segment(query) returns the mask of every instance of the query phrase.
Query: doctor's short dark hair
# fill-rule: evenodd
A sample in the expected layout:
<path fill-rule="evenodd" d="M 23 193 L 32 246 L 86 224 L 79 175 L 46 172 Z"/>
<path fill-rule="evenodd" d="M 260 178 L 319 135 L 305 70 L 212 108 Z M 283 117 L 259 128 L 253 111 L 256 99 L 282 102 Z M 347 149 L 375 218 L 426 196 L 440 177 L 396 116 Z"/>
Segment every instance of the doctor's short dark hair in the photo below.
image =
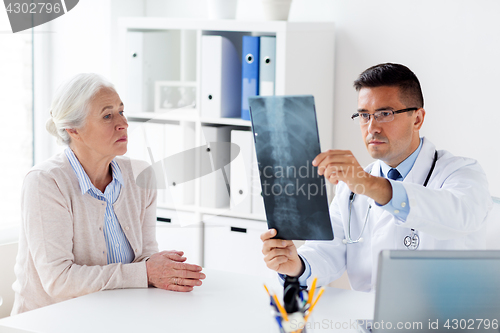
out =
<path fill-rule="evenodd" d="M 372 88 L 384 86 L 395 86 L 399 87 L 400 95 L 400 100 L 408 107 L 415 107 L 422 108 L 424 104 L 423 95 L 419 81 L 415 74 L 407 67 L 401 64 L 385 63 L 370 67 L 360 74 L 358 78 L 354 82 L 354 87 L 358 92 L 363 88 Z"/>

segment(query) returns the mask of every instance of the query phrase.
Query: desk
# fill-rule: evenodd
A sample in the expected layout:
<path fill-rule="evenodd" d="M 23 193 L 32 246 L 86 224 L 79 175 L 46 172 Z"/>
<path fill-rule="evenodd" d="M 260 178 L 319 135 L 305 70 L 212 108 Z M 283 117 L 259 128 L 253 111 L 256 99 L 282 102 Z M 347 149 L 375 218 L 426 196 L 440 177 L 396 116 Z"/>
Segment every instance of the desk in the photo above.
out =
<path fill-rule="evenodd" d="M 263 287 L 263 282 L 276 292 L 282 293 L 282 288 L 277 279 L 269 279 L 205 269 L 206 277 L 202 286 L 189 293 L 172 292 L 154 288 L 142 289 L 121 289 L 98 292 L 0 320 L 0 332 L 12 332 L 16 329 L 42 333 L 134 332 L 224 332 L 237 333 L 252 332 L 277 333 L 279 328 L 270 314 L 269 299 Z M 341 332 L 334 329 L 334 324 L 325 325 L 324 320 L 335 322 L 348 322 L 352 319 L 373 319 L 374 295 L 365 293 L 332 288 L 328 287 L 310 319 L 317 327 L 328 326 L 328 328 L 314 329 L 307 332 Z"/>

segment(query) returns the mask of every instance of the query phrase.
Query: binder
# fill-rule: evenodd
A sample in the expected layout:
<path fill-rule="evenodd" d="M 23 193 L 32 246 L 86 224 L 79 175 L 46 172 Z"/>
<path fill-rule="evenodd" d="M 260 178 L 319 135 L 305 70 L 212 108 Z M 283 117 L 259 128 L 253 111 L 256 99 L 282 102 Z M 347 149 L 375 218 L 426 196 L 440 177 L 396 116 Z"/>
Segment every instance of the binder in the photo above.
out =
<path fill-rule="evenodd" d="M 196 163 L 192 149 L 195 148 L 195 123 L 181 122 L 180 124 L 165 124 L 165 157 L 163 165 L 166 175 L 166 182 L 165 203 L 169 204 L 184 205 L 194 204 L 195 176 L 195 167 Z"/>
<path fill-rule="evenodd" d="M 144 122 L 129 121 L 129 126 L 127 132 L 128 139 L 127 142 L 127 151 L 125 155 L 126 156 L 132 159 L 136 159 L 150 162 L 148 156 L 145 142 L 144 127 Z M 133 173 L 136 178 L 138 174 Z"/>
<path fill-rule="evenodd" d="M 139 160 L 148 162 L 148 166 L 152 164 L 149 158 L 145 142 L 144 126 L 144 122 L 133 121 L 129 121 L 129 125 L 127 133 L 128 138 L 127 147 L 127 151 L 125 155 L 127 157 L 135 160 Z M 137 179 L 142 172 L 147 168 L 143 163 L 131 163 L 132 171 L 134 179 Z M 158 180 L 162 180 L 157 178 L 157 183 L 158 185 Z"/>
<path fill-rule="evenodd" d="M 165 145 L 165 126 L 164 124 L 149 122 L 145 122 L 143 126 L 143 131 L 145 147 L 143 149 L 146 153 L 147 157 L 146 161 L 152 164 L 156 164 L 157 168 L 155 168 L 155 174 L 157 182 L 161 180 L 162 184 L 158 183 L 157 200 L 158 204 L 165 204 L 164 168 L 163 170 L 162 163 L 157 163 L 155 162 L 160 162 L 164 159 L 165 155 L 164 149 Z"/>
<path fill-rule="evenodd" d="M 259 77 L 260 37 L 250 36 L 243 36 L 242 45 L 242 68 L 241 113 L 241 118 L 245 120 L 250 120 L 250 115 L 248 101 L 248 97 L 259 95 Z"/>
<path fill-rule="evenodd" d="M 128 76 L 126 82 L 126 96 L 124 100 L 128 110 L 132 110 L 132 112 L 142 112 L 146 111 L 146 101 L 144 91 L 143 76 L 144 78 L 142 53 L 143 47 L 143 33 L 131 31 L 127 33 L 127 54 L 132 55 L 127 58 L 127 68 Z"/>
<path fill-rule="evenodd" d="M 126 72 L 127 74 L 124 98 L 124 103 L 127 107 L 128 113 L 149 112 L 154 110 L 154 85 L 156 81 L 164 81 L 171 77 L 178 77 L 180 73 L 178 64 L 180 63 L 179 54 L 171 51 L 171 46 L 179 39 L 180 31 L 160 31 L 148 32 L 130 31 L 126 33 L 127 56 L 127 64 Z"/>
<path fill-rule="evenodd" d="M 126 156 L 131 158 L 146 161 L 151 165 L 156 164 L 154 169 L 157 189 L 157 200 L 158 204 L 165 204 L 165 174 L 162 162 L 165 156 L 164 147 L 165 147 L 164 124 L 148 122 L 130 122 L 130 126 L 128 132 L 128 140 Z M 134 178 L 136 179 L 144 169 L 133 167 Z"/>
<path fill-rule="evenodd" d="M 228 117 L 240 117 L 239 111 L 241 103 L 241 63 L 236 48 L 229 39 L 221 36 L 202 36 L 201 43 L 201 116 L 213 118 Z"/>
<path fill-rule="evenodd" d="M 252 157 L 251 180 L 251 197 L 252 195 L 251 203 L 252 207 L 251 209 L 251 213 L 256 215 L 265 216 L 265 208 L 262 190 L 259 170 L 257 158 L 255 148 L 253 137 L 252 138 Z"/>
<path fill-rule="evenodd" d="M 228 126 L 213 127 L 207 126 L 202 126 L 202 130 L 206 147 L 199 152 L 203 155 L 200 158 L 201 164 L 201 168 L 208 168 L 214 170 L 208 174 L 202 173 L 206 175 L 200 177 L 201 196 L 200 201 L 201 206 L 208 208 L 229 208 L 229 196 L 230 168 L 229 164 L 230 160 L 230 146 L 231 142 L 230 137 L 232 127 Z"/>
<path fill-rule="evenodd" d="M 251 131 L 231 130 L 231 142 L 240 148 L 238 152 L 236 148 L 231 150 L 231 161 L 230 168 L 231 172 L 230 177 L 230 209 L 235 212 L 249 214 L 251 213 L 251 179 L 253 139 Z"/>
<path fill-rule="evenodd" d="M 276 37 L 261 36 L 260 39 L 260 51 L 259 74 L 259 96 L 271 96 L 275 94 L 275 73 L 276 45 Z"/>

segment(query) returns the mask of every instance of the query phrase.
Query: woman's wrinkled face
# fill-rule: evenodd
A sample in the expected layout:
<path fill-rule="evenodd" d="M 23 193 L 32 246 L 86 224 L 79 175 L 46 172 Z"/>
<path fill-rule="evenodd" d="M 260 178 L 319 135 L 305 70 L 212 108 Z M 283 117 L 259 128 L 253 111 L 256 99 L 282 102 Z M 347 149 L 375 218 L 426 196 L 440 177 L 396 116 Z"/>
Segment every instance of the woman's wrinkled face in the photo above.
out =
<path fill-rule="evenodd" d="M 125 154 L 127 150 L 127 131 L 128 125 L 126 117 L 124 115 L 124 106 L 119 96 L 113 89 L 107 88 L 102 88 L 96 95 L 91 102 L 89 106 L 90 110 L 83 127 L 76 130 L 78 138 L 77 143 L 80 150 L 84 149 L 86 152 L 99 157 L 109 157 L 113 158 L 116 156 Z"/>

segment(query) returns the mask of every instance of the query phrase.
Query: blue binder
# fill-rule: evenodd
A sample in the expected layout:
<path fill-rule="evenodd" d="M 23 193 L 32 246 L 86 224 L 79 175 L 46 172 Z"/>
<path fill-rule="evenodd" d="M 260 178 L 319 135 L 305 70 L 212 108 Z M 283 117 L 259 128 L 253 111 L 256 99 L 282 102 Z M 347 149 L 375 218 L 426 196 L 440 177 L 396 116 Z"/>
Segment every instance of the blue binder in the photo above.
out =
<path fill-rule="evenodd" d="M 241 118 L 245 120 L 250 120 L 250 114 L 248 101 L 248 97 L 259 95 L 259 65 L 260 43 L 260 37 L 248 36 L 243 36 L 242 51 L 242 101 Z"/>
<path fill-rule="evenodd" d="M 260 40 L 260 57 L 259 80 L 259 96 L 271 96 L 275 94 L 275 70 L 276 62 L 275 64 L 276 44 L 276 37 L 262 36 Z"/>

